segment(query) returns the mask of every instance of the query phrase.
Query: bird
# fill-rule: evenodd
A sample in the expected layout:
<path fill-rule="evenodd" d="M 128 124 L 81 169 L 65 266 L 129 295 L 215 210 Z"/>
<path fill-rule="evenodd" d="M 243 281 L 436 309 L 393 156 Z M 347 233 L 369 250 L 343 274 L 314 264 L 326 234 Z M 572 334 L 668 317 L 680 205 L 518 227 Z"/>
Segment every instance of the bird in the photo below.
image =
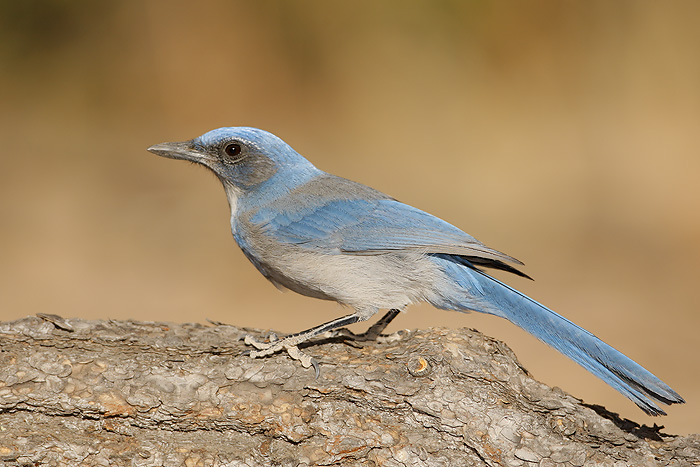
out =
<path fill-rule="evenodd" d="M 306 296 L 334 301 L 351 309 L 352 313 L 300 332 L 279 338 L 274 334 L 266 341 L 247 335 L 244 342 L 253 348 L 247 354 L 254 359 L 285 351 L 307 368 L 314 366 L 318 378 L 318 363 L 297 346 L 318 335 L 369 319 L 380 310 L 389 310 L 363 336 L 375 339 L 393 319 L 411 303 L 426 302 L 439 309 L 480 312 L 504 318 L 571 359 L 621 393 L 649 415 L 666 415 L 658 404 L 668 405 L 686 402 L 679 394 L 642 366 L 579 326 L 489 274 L 488 268 L 528 277 L 518 269 L 523 262 L 487 246 L 448 222 L 365 185 L 321 171 L 280 138 L 264 130 L 248 127 L 221 127 L 187 141 L 156 144 L 148 148 L 151 153 L 168 158 L 190 161 L 211 170 L 222 183 L 230 206 L 232 235 L 243 253 L 262 275 L 280 289 L 288 289 Z"/>

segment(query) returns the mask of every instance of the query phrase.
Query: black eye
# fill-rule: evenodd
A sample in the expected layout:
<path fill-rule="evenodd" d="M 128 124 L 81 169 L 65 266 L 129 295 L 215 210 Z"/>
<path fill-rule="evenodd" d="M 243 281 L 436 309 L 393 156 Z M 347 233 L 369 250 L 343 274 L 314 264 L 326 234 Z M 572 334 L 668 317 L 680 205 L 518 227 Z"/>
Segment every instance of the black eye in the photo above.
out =
<path fill-rule="evenodd" d="M 227 155 L 231 157 L 235 157 L 239 155 L 241 153 L 242 149 L 240 144 L 238 143 L 231 143 L 227 145 L 226 146 L 224 150 Z"/>

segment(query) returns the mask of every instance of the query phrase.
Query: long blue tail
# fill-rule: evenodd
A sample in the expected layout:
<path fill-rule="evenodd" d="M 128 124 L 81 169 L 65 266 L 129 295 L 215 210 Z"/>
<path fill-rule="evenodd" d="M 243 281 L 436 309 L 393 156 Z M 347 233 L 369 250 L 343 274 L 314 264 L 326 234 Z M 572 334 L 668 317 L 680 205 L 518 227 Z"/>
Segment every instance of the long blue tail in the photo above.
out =
<path fill-rule="evenodd" d="M 573 360 L 637 404 L 642 410 L 651 415 L 666 415 L 654 402 L 667 404 L 684 403 L 684 399 L 670 387 L 643 367 L 589 332 L 516 290 L 480 271 L 466 267 L 446 257 L 435 257 L 437 261 L 457 285 L 452 292 L 444 295 L 439 303 L 432 303 L 439 308 L 476 311 L 500 316 L 510 321 Z"/>

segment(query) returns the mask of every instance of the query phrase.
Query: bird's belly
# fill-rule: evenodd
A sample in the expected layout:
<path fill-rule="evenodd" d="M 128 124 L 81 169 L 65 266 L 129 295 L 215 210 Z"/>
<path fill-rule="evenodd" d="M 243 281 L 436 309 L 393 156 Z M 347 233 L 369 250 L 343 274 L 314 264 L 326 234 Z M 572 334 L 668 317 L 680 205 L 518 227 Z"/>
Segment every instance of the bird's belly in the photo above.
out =
<path fill-rule="evenodd" d="M 299 247 L 290 249 L 281 257 L 277 257 L 274 262 L 264 261 L 265 271 L 260 270 L 274 283 L 307 296 L 335 301 L 355 308 L 370 307 L 379 309 L 394 308 L 402 308 L 411 303 L 428 300 L 433 293 L 435 283 L 442 275 L 435 263 L 419 253 L 391 253 L 376 255 L 358 255 L 310 253 Z"/>

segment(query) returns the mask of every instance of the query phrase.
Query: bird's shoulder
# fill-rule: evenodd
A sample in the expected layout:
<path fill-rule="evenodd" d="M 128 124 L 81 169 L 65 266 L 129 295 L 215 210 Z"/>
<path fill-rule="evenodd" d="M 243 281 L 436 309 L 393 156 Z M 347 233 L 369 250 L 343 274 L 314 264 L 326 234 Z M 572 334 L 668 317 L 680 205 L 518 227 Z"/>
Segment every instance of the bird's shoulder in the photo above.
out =
<path fill-rule="evenodd" d="M 394 200 L 389 196 L 363 184 L 329 174 L 323 173 L 297 186 L 280 196 L 271 199 L 247 213 L 247 217 L 255 224 L 269 224 L 273 227 L 282 227 L 297 222 L 313 222 L 318 216 L 323 217 L 344 211 L 353 217 L 362 217 L 377 208 L 379 202 L 383 200 Z"/>
<path fill-rule="evenodd" d="M 312 206 L 326 204 L 330 202 L 344 200 L 359 200 L 371 201 L 387 199 L 392 200 L 393 198 L 388 195 L 368 186 L 354 181 L 330 174 L 323 173 L 318 176 L 297 187 L 288 194 L 288 200 L 293 202 L 304 201 L 309 201 L 305 205 Z"/>

